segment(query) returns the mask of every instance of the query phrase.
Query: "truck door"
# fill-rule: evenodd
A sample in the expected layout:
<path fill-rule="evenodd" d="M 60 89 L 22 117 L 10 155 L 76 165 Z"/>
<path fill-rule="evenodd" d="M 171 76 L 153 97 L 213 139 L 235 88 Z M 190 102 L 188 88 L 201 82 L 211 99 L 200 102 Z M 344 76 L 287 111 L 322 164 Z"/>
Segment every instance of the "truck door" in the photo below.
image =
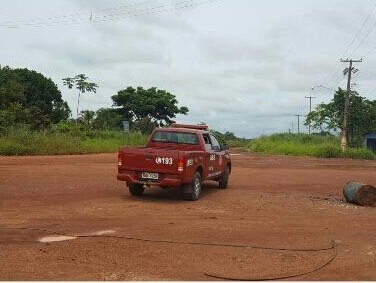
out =
<path fill-rule="evenodd" d="M 208 178 L 212 178 L 215 174 L 215 170 L 216 164 L 215 166 L 216 159 L 216 155 L 214 150 L 213 149 L 211 139 L 209 134 L 203 134 L 203 138 L 205 143 L 205 164 L 204 177 Z"/>
<path fill-rule="evenodd" d="M 224 164 L 223 166 L 224 160 L 224 151 L 222 151 L 219 141 L 217 140 L 215 136 L 210 134 L 211 141 L 213 150 L 215 155 L 214 170 L 214 172 L 216 176 L 221 174 L 223 170 Z"/>

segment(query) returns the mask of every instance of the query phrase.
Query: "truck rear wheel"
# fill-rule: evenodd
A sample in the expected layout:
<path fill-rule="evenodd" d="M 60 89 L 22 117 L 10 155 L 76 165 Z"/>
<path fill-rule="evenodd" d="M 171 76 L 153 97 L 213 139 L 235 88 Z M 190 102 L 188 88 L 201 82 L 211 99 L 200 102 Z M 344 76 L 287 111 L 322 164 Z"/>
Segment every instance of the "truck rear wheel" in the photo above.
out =
<path fill-rule="evenodd" d="M 201 194 L 202 186 L 202 178 L 200 173 L 198 172 L 197 172 L 193 175 L 192 179 L 192 183 L 183 187 L 183 199 L 193 201 L 198 200 Z"/>
<path fill-rule="evenodd" d="M 230 169 L 228 165 L 225 168 L 225 169 L 222 175 L 219 180 L 219 188 L 222 189 L 226 189 L 228 185 L 229 176 L 230 172 Z"/>
<path fill-rule="evenodd" d="M 130 184 L 129 187 L 129 192 L 132 194 L 130 195 L 139 196 L 143 195 L 144 191 L 144 187 L 142 185 L 138 184 Z"/>

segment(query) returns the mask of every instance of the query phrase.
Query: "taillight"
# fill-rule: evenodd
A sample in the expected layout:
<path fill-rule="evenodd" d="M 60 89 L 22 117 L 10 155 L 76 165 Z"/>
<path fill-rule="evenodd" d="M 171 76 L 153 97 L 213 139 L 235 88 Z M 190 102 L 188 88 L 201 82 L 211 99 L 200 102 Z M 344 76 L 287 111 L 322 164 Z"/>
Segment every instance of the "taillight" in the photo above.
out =
<path fill-rule="evenodd" d="M 122 166 L 122 158 L 119 154 L 118 159 L 118 166 Z"/>
<path fill-rule="evenodd" d="M 182 154 L 180 157 L 179 155 L 178 162 L 178 172 L 183 172 L 184 170 L 184 164 L 185 162 L 184 157 Z"/>

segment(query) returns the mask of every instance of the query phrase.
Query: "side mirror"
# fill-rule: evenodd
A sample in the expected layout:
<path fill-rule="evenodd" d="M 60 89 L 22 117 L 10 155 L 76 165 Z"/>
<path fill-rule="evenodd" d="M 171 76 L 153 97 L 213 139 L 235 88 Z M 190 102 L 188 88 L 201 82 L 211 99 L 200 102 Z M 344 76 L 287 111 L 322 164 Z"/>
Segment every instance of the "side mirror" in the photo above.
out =
<path fill-rule="evenodd" d="M 227 144 L 223 144 L 222 149 L 223 150 L 229 150 L 229 145 Z"/>

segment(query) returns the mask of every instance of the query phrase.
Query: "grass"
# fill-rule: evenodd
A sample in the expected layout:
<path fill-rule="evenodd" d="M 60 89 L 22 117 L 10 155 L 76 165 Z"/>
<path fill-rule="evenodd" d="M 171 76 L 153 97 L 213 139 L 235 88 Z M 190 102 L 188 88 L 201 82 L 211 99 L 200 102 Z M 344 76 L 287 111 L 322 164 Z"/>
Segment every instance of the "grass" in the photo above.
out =
<path fill-rule="evenodd" d="M 79 134 L 65 133 L 50 131 L 31 131 L 23 129 L 13 129 L 0 136 L 0 155 L 48 155 L 71 154 L 103 153 L 106 152 L 115 152 L 124 144 L 133 146 L 144 145 L 147 137 L 139 133 L 131 132 L 126 134 L 119 131 L 83 131 Z"/>
<path fill-rule="evenodd" d="M 135 132 L 126 133 L 119 131 L 98 131 L 83 129 L 78 130 L 76 129 L 67 131 L 61 128 L 42 131 L 32 131 L 22 127 L 12 129 L 0 135 L 0 155 L 52 155 L 75 154 L 103 153 L 116 152 L 122 145 L 137 146 L 144 145 L 146 141 L 146 136 Z M 244 147 L 253 152 L 288 155 L 321 157 L 328 158 L 335 158 L 339 157 L 357 159 L 376 159 L 375 153 L 363 148 L 349 148 L 346 152 L 342 152 L 340 146 L 340 141 L 338 137 L 300 134 L 275 134 L 270 136 L 263 136 L 253 140 L 239 139 L 226 141 L 232 147 Z"/>
<path fill-rule="evenodd" d="M 231 148 L 236 147 L 246 147 L 250 141 L 249 139 L 235 139 L 231 140 L 228 140 L 224 142 L 227 143 Z"/>
<path fill-rule="evenodd" d="M 362 148 L 350 148 L 345 152 L 343 153 L 340 147 L 340 141 L 338 137 L 300 134 L 274 134 L 269 136 L 263 136 L 248 143 L 247 147 L 248 151 L 275 154 L 301 156 L 308 156 L 328 158 L 341 158 L 339 157 L 358 159 L 375 159 L 376 157 L 372 151 Z"/>

